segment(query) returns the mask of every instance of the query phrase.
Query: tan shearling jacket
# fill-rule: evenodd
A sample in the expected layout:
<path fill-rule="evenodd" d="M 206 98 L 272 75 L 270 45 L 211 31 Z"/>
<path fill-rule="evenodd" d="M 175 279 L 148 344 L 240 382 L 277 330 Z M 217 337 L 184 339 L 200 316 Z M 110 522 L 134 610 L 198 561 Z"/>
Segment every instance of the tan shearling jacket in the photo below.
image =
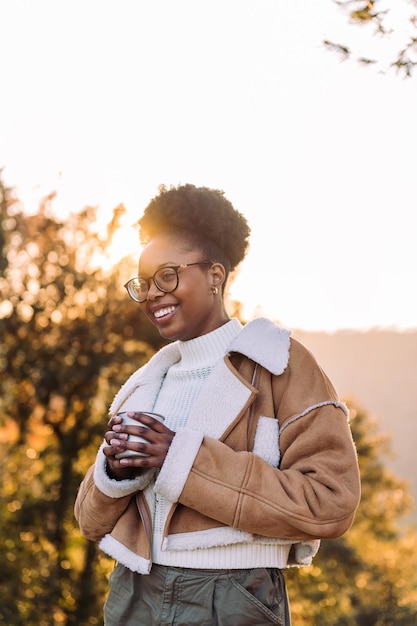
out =
<path fill-rule="evenodd" d="M 215 366 L 193 406 L 186 427 L 177 431 L 161 470 L 147 470 L 132 480 L 117 481 L 108 476 L 102 448 L 80 487 L 75 504 L 75 515 L 84 536 L 99 543 L 104 551 L 133 571 L 146 574 L 151 569 L 151 516 L 143 491 L 154 480 L 154 490 L 172 503 L 165 530 L 165 547 L 171 549 L 192 549 L 250 541 L 292 544 L 288 565 L 310 563 L 319 546 L 320 538 L 335 538 L 345 533 L 351 526 L 360 497 L 360 482 L 356 452 L 349 427 L 347 408 L 338 398 L 333 386 L 310 352 L 291 336 L 288 331 L 260 317 L 246 325 L 232 342 L 224 359 Z M 173 343 L 163 348 L 122 386 L 111 407 L 111 416 L 121 410 L 131 410 L 129 399 L 133 392 L 141 397 L 141 410 L 151 410 L 165 373 L 180 357 L 177 345 Z"/>

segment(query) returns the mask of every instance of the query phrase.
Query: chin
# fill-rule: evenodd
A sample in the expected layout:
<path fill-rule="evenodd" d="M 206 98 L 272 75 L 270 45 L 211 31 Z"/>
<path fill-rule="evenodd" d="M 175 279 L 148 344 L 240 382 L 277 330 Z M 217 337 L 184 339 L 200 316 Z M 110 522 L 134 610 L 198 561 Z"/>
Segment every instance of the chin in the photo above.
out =
<path fill-rule="evenodd" d="M 174 328 L 171 332 L 167 329 L 159 328 L 160 336 L 169 341 L 187 341 L 196 337 L 197 335 L 184 330 L 183 331 L 179 330 L 175 331 Z"/>
<path fill-rule="evenodd" d="M 175 329 L 169 330 L 171 329 L 167 328 L 161 327 L 157 325 L 158 330 L 162 338 L 163 338 L 170 341 L 180 340 L 184 340 L 181 331 L 175 331 Z"/>

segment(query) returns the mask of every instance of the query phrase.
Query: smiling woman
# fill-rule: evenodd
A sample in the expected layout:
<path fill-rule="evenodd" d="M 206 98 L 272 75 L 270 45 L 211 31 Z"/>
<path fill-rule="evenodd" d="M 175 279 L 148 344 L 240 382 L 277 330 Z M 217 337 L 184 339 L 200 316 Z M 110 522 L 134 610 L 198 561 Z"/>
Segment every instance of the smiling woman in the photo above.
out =
<path fill-rule="evenodd" d="M 168 339 L 188 340 L 211 331 L 228 320 L 223 298 L 224 288 L 230 273 L 243 259 L 247 250 L 250 230 L 245 218 L 234 209 L 222 192 L 187 185 L 169 189 L 161 186 L 159 195 L 151 201 L 139 222 L 141 242 L 144 246 L 139 263 L 139 276 L 129 281 L 126 286 L 131 297 L 142 305 L 142 310 L 151 322 L 157 326 L 162 336 Z M 201 281 L 201 275 L 206 277 L 207 285 Z M 207 308 L 200 306 L 206 299 Z"/>
<path fill-rule="evenodd" d="M 223 294 L 230 274 L 246 256 L 250 231 L 246 218 L 233 207 L 222 191 L 188 184 L 161 190 L 148 205 L 139 223 L 142 246 L 138 275 L 125 283 L 128 292 L 148 319 L 169 342 L 123 385 L 110 408 L 111 417 L 95 465 L 91 467 L 80 488 L 74 510 L 84 536 L 100 543 L 100 548 L 118 562 L 110 580 L 110 590 L 105 606 L 105 626 L 174 623 L 183 626 L 224 623 L 239 626 L 290 625 L 290 617 L 283 569 L 289 566 L 310 564 L 322 537 L 337 537 L 349 530 L 359 501 L 358 466 L 345 406 L 312 356 L 289 332 L 266 319 L 258 318 L 244 326 L 229 316 Z M 165 603 L 166 588 L 173 590 L 171 603 Z"/>

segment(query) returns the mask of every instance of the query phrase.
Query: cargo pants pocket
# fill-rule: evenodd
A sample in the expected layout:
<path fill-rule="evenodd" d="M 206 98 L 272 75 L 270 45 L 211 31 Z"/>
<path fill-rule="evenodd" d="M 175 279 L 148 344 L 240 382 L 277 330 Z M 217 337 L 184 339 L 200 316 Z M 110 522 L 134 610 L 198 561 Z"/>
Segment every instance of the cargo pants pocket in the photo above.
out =
<path fill-rule="evenodd" d="M 225 613 L 223 618 L 218 620 L 219 626 L 230 626 L 230 624 L 239 624 L 246 626 L 269 626 L 273 624 L 280 626 L 290 626 L 290 619 L 285 580 L 281 570 L 272 568 L 256 568 L 249 570 L 228 571 L 229 590 L 223 589 L 226 598 L 228 596 L 227 609 L 224 603 L 222 609 Z"/>

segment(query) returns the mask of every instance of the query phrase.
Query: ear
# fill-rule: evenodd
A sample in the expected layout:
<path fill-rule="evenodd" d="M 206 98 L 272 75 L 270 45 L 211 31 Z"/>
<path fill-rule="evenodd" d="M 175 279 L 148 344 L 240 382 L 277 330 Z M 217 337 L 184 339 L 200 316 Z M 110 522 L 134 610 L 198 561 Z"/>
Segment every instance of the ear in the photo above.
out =
<path fill-rule="evenodd" d="M 220 290 L 225 281 L 226 277 L 226 271 L 224 267 L 221 263 L 215 263 L 211 266 L 210 271 L 212 278 L 212 287 L 216 287 Z"/>

